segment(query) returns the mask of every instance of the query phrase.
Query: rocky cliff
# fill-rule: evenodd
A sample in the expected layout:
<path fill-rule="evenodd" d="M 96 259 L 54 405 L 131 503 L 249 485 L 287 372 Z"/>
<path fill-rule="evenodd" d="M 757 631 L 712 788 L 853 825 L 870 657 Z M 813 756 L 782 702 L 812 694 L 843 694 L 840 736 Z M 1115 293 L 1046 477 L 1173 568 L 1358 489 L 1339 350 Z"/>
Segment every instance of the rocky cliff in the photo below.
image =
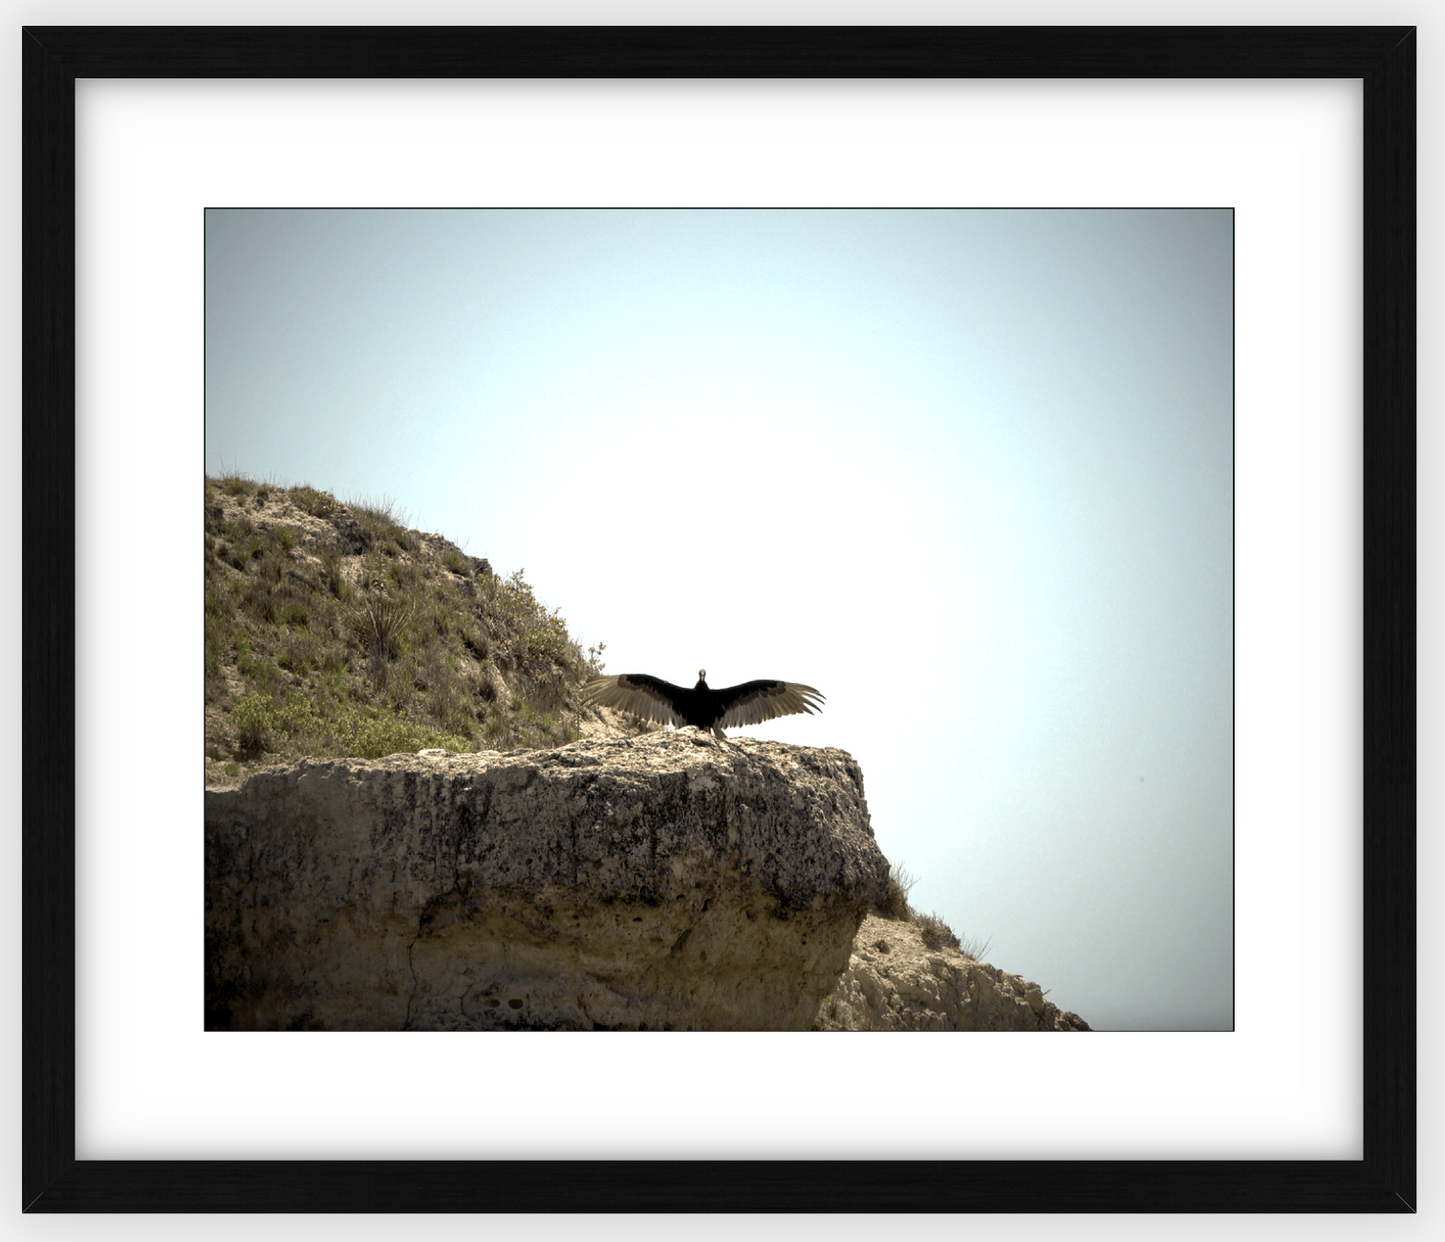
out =
<path fill-rule="evenodd" d="M 846 753 L 742 738 L 719 741 L 690 728 L 622 741 L 582 741 L 554 750 L 460 755 L 438 751 L 373 760 L 311 760 L 264 770 L 235 790 L 206 791 L 206 984 L 208 1029 L 809 1029 L 849 963 L 856 932 L 887 884 L 888 864 L 873 839 L 859 768 Z"/>
<path fill-rule="evenodd" d="M 1087 1022 L 1045 999 L 1039 986 L 946 947 L 929 947 L 916 924 L 868 916 L 860 928 L 849 965 L 821 1007 L 816 1025 L 819 1030 L 960 1030 L 1088 1031 Z"/>

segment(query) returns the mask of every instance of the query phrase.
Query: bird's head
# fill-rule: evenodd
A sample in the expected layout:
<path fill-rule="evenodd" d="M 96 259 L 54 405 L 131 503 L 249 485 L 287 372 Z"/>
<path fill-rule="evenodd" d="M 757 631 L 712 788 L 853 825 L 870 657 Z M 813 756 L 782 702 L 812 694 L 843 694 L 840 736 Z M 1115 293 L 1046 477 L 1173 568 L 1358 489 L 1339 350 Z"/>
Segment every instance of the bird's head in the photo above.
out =
<path fill-rule="evenodd" d="M 700 669 L 698 674 L 700 682 L 701 681 L 706 679 L 706 669 Z"/>

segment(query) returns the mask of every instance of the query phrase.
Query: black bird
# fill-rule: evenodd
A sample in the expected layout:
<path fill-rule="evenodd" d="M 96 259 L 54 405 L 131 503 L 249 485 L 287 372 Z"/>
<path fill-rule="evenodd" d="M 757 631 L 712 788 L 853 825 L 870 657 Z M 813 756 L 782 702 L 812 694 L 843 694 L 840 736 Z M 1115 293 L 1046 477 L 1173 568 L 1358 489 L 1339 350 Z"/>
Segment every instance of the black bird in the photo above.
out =
<path fill-rule="evenodd" d="M 810 686 L 774 680 L 754 680 L 718 690 L 707 687 L 704 668 L 695 687 L 689 689 L 643 673 L 598 677 L 582 687 L 583 696 L 600 705 L 624 710 L 647 720 L 682 727 L 688 725 L 711 730 L 718 738 L 724 738 L 723 728 L 751 725 L 793 713 L 812 713 L 819 709 L 824 696 Z"/>

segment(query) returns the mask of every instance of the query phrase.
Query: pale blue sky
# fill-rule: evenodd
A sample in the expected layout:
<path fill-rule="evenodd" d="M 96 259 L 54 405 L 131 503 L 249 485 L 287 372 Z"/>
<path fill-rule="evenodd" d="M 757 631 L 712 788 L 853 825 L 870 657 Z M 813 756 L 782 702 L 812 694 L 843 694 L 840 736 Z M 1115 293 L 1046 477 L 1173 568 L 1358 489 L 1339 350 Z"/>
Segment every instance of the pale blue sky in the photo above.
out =
<path fill-rule="evenodd" d="M 1037 982 L 1099 1029 L 1227 1028 L 1233 1023 L 1232 818 L 1232 215 L 1227 211 L 242 211 L 207 213 L 206 467 L 397 501 L 414 526 L 446 535 L 505 574 L 518 568 L 584 643 L 605 640 L 607 668 L 690 682 L 704 665 L 714 686 L 762 676 L 804 681 L 827 695 L 825 713 L 751 728 L 748 735 L 843 748 L 860 760 L 879 846 L 919 879 L 912 900 L 968 938 L 992 938 L 990 961 Z"/>

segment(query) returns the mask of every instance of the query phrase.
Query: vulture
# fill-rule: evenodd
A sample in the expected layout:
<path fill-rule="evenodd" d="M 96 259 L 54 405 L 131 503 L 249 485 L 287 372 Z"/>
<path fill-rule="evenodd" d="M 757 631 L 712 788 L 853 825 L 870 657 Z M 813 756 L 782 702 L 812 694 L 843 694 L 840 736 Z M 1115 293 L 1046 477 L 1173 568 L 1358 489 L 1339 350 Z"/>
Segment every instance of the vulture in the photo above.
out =
<path fill-rule="evenodd" d="M 595 678 L 582 687 L 583 696 L 599 705 L 624 710 L 643 719 L 679 727 L 688 725 L 711 730 L 718 738 L 724 738 L 723 728 L 750 725 L 790 714 L 818 711 L 824 696 L 811 686 L 775 680 L 753 680 L 722 689 L 712 689 L 705 683 L 706 671 L 701 669 L 697 684 L 689 689 L 646 674 L 627 674 Z"/>

